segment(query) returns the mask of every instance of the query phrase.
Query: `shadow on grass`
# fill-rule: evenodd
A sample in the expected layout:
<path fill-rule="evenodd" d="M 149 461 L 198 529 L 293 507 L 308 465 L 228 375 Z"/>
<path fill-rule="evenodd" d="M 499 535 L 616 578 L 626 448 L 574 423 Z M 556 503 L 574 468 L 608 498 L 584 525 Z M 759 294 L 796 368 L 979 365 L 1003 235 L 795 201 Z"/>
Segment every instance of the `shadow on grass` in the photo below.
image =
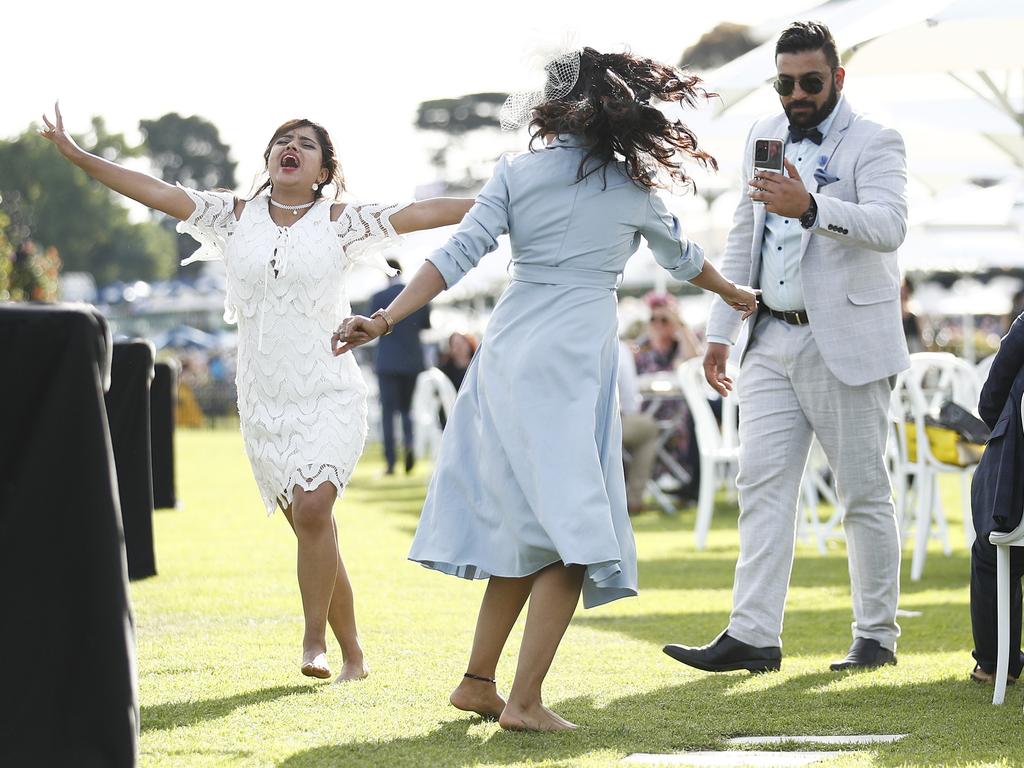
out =
<path fill-rule="evenodd" d="M 660 647 L 668 643 L 700 646 L 710 642 L 728 625 L 729 611 L 725 609 L 720 611 L 681 613 L 666 612 L 623 616 L 580 613 L 573 620 L 573 626 L 615 633 Z M 791 610 L 786 611 L 786 622 L 783 635 L 784 655 L 833 655 L 836 659 L 844 657 L 851 641 L 850 630 L 852 615 L 850 609 L 819 609 Z M 964 623 L 966 635 L 962 638 L 945 631 L 941 633 L 912 631 L 914 618 L 901 619 L 903 633 L 898 646 L 898 653 L 963 652 L 971 633 L 965 617 L 966 606 L 936 603 L 914 606 L 922 611 L 930 626 L 954 627 Z M 965 663 L 970 659 L 965 652 Z"/>
<path fill-rule="evenodd" d="M 640 560 L 638 564 L 641 589 L 691 589 L 720 588 L 731 589 L 738 555 L 738 548 L 732 547 L 720 554 L 713 551 L 685 551 L 672 557 Z M 909 579 L 910 551 L 905 551 L 901 585 L 904 595 L 927 591 L 965 588 L 969 583 L 970 571 L 970 553 L 958 551 L 949 556 L 936 552 L 927 559 L 925 576 L 918 583 Z M 813 553 L 797 552 L 789 586 L 815 588 L 824 586 L 849 587 L 849 575 L 845 546 L 824 556 Z"/>
<path fill-rule="evenodd" d="M 227 697 L 160 704 L 141 708 L 141 731 L 164 730 L 195 725 L 201 722 L 226 716 L 238 708 L 264 703 L 288 696 L 310 693 L 318 688 L 314 685 L 293 685 L 289 686 L 278 686 L 246 692 Z"/>
<path fill-rule="evenodd" d="M 445 722 L 428 734 L 385 741 L 316 747 L 293 755 L 279 765 L 283 767 L 372 765 L 401 766 L 441 765 L 454 767 L 542 761 L 574 765 L 596 752 L 607 762 L 610 752 L 623 756 L 635 752 L 671 753 L 686 750 L 721 749 L 725 738 L 741 735 L 908 733 L 906 740 L 873 748 L 875 765 L 944 765 L 959 758 L 985 763 L 1010 759 L 1019 747 L 1019 714 L 1017 696 L 1007 707 L 993 708 L 988 702 L 992 691 L 964 682 L 946 681 L 899 685 L 856 680 L 857 686 L 836 690 L 847 681 L 829 672 L 767 680 L 740 673 L 703 677 L 684 684 L 618 699 L 599 707 L 586 695 L 556 703 L 557 712 L 583 726 L 579 731 L 554 734 L 520 734 L 497 731 L 494 726 L 480 726 L 478 718 L 460 718 Z"/>

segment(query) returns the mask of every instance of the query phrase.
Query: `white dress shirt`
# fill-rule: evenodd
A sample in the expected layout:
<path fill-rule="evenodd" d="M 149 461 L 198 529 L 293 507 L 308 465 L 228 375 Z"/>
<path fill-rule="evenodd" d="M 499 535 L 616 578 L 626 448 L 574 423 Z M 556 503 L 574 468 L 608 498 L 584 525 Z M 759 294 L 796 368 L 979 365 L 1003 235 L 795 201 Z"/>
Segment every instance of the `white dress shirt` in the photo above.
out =
<path fill-rule="evenodd" d="M 778 310 L 805 310 L 800 267 L 801 242 L 803 230 L 797 217 L 786 217 L 773 213 L 766 213 L 761 253 L 762 260 L 760 286 L 765 305 Z M 799 143 L 785 142 L 785 157 L 797 170 L 806 185 L 813 183 L 813 173 L 819 165 L 819 145 L 806 138 Z M 817 126 L 823 137 L 827 137 L 843 96 L 826 119 Z"/>

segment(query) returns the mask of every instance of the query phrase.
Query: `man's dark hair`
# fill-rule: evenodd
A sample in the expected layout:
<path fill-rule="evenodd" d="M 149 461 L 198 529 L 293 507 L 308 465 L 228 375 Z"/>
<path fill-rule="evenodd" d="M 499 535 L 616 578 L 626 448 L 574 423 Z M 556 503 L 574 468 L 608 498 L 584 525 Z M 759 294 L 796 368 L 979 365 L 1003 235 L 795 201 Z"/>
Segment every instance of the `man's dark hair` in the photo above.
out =
<path fill-rule="evenodd" d="M 834 38 L 826 25 L 820 22 L 806 21 L 798 21 L 793 23 L 782 32 L 777 42 L 775 51 L 776 56 L 781 53 L 799 53 L 807 51 L 822 50 L 829 65 L 832 70 L 838 69 L 841 65 Z"/>

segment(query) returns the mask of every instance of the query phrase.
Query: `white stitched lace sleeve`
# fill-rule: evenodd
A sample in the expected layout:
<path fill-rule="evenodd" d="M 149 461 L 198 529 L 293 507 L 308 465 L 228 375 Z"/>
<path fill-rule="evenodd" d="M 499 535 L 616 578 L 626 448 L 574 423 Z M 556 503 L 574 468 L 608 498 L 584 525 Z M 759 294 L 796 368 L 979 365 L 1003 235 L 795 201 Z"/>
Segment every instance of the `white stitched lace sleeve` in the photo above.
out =
<path fill-rule="evenodd" d="M 201 246 L 190 256 L 181 262 L 182 267 L 197 261 L 211 261 L 222 260 L 227 241 L 234 230 L 236 222 L 234 214 L 235 199 L 233 193 L 216 191 L 199 191 L 177 184 L 186 193 L 197 207 L 190 216 L 176 225 L 177 232 L 191 235 Z"/>
<path fill-rule="evenodd" d="M 396 270 L 388 266 L 384 254 L 387 249 L 400 244 L 403 240 L 395 231 L 390 221 L 391 216 L 409 205 L 409 203 L 384 205 L 369 203 L 349 203 L 338 219 L 333 223 L 341 245 L 344 258 L 343 263 L 346 268 L 357 262 L 366 262 L 381 269 L 390 276 L 397 274 Z"/>

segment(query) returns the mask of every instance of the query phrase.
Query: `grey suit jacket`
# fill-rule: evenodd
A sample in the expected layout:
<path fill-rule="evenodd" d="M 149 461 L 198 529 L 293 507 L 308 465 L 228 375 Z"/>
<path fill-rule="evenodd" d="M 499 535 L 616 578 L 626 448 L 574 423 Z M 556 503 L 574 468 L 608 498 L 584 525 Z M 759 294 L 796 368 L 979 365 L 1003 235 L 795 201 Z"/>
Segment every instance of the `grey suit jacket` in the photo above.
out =
<path fill-rule="evenodd" d="M 899 133 L 854 112 L 844 98 L 828 135 L 818 150 L 817 178 L 802 179 L 819 207 L 815 228 L 803 232 L 801 251 L 801 274 L 809 326 L 829 370 L 844 383 L 854 386 L 892 376 L 910 365 L 901 319 L 899 279 L 896 250 L 903 242 L 907 226 L 905 145 Z M 741 195 L 722 261 L 722 272 L 733 281 L 759 288 L 765 207 L 752 202 L 747 195 L 752 166 L 753 138 L 770 137 L 785 139 L 789 123 L 784 113 L 755 123 L 746 143 Z M 709 318 L 706 334 L 728 338 L 735 344 L 741 328 L 741 315 L 716 297 Z M 747 345 L 755 341 L 753 330 Z"/>

